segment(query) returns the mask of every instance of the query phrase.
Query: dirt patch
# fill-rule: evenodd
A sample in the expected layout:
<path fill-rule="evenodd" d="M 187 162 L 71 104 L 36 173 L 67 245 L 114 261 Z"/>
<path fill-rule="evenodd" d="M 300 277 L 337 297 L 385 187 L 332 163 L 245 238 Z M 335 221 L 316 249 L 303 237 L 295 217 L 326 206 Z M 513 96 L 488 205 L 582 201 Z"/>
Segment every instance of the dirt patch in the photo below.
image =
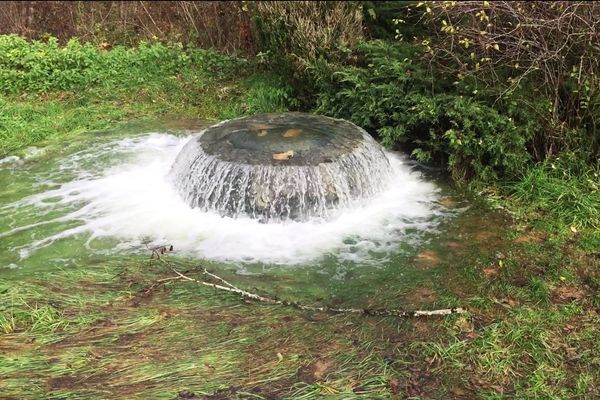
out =
<path fill-rule="evenodd" d="M 405 302 L 413 304 L 417 304 L 419 305 L 426 304 L 430 304 L 434 302 L 437 298 L 436 292 L 432 288 L 421 287 L 423 288 L 418 288 L 414 290 L 405 297 Z"/>
<path fill-rule="evenodd" d="M 495 238 L 497 238 L 498 234 L 496 231 L 479 231 L 474 234 L 474 239 L 477 241 L 486 241 Z"/>
<path fill-rule="evenodd" d="M 458 249 L 464 247 L 464 243 L 463 243 L 456 241 L 448 241 L 447 243 L 446 241 L 446 246 L 451 249 Z"/>
<path fill-rule="evenodd" d="M 304 367 L 300 368 L 297 374 L 298 378 L 303 381 L 310 384 L 323 379 L 328 374 L 331 369 L 335 364 L 334 360 L 330 358 L 323 358 L 316 361 Z"/>
<path fill-rule="evenodd" d="M 520 236 L 513 240 L 514 243 L 540 243 L 544 242 L 545 239 L 539 234 L 537 234 L 533 232 L 525 234 L 524 234 Z"/>
<path fill-rule="evenodd" d="M 580 288 L 573 286 L 562 286 L 555 289 L 553 293 L 552 299 L 554 303 L 566 303 L 579 300 L 585 297 L 585 292 Z"/>
<path fill-rule="evenodd" d="M 438 265 L 442 261 L 438 253 L 432 250 L 425 250 L 416 255 L 414 261 L 417 267 L 424 269 L 432 268 Z"/>
<path fill-rule="evenodd" d="M 49 379 L 47 383 L 49 389 L 54 390 L 66 389 L 70 389 L 78 387 L 80 382 L 82 379 L 76 376 L 60 376 L 62 377 L 53 378 Z"/>

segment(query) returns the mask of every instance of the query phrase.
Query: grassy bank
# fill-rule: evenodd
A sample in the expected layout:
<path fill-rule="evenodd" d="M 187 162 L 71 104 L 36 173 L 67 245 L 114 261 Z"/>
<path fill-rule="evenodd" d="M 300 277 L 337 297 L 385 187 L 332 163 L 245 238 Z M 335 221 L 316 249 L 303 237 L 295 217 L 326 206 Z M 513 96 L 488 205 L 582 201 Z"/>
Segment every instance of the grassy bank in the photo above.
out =
<path fill-rule="evenodd" d="M 474 219 L 449 232 L 444 258 L 434 250 L 423 250 L 424 259 L 441 259 L 429 266 L 433 274 L 447 270 L 456 281 L 443 291 L 417 286 L 408 293 L 386 293 L 390 300 L 399 295 L 399 306 L 423 307 L 459 305 L 469 307 L 468 315 L 409 320 L 309 313 L 288 308 L 245 302 L 236 297 L 186 282 L 170 280 L 174 275 L 162 264 L 144 257 L 117 258 L 84 268 L 47 271 L 33 277 L 5 279 L 0 287 L 4 301 L 0 313 L 3 358 L 0 364 L 0 387 L 5 398 L 161 398 L 170 399 L 203 398 L 315 399 L 320 398 L 436 398 L 535 399 L 596 398 L 600 382 L 598 348 L 600 264 L 596 254 L 577 249 L 578 233 L 560 239 L 526 223 L 507 225 L 488 217 L 487 222 Z M 276 290 L 260 277 L 232 277 L 237 287 Z M 176 259 L 172 261 L 190 276 L 199 276 L 198 263 Z"/>
<path fill-rule="evenodd" d="M 17 36 L 0 36 L 0 51 L 3 55 L 0 67 L 0 154 L 6 154 L 29 145 L 38 144 L 48 140 L 57 140 L 86 131 L 104 129 L 120 121 L 150 118 L 167 115 L 214 120 L 218 120 L 267 111 L 285 111 L 292 102 L 289 88 L 272 75 L 257 72 L 254 65 L 243 59 L 231 58 L 208 50 L 196 49 L 185 50 L 178 45 L 143 44 L 136 48 L 118 47 L 108 50 L 73 40 L 63 48 L 55 41 L 30 43 Z"/>
<path fill-rule="evenodd" d="M 332 72 L 338 81 L 320 83 L 317 111 L 350 118 L 395 145 L 399 136 L 409 137 L 410 150 L 423 159 L 454 155 L 455 176 L 482 175 L 473 187 L 489 205 L 503 209 L 510 222 L 504 225 L 474 220 L 457 229 L 445 243 L 450 256 L 431 269 L 452 269 L 466 284 L 453 286 L 447 295 L 415 287 L 415 306 L 445 301 L 467 306 L 470 314 L 442 319 L 404 320 L 302 313 L 296 310 L 241 302 L 238 298 L 187 283 L 168 281 L 171 274 L 157 263 L 137 258 L 111 260 L 83 270 L 57 270 L 22 279 L 3 280 L 0 286 L 0 393 L 7 398 L 85 398 L 209 398 L 379 398 L 590 399 L 600 397 L 600 314 L 600 255 L 598 174 L 586 164 L 577 171 L 573 158 L 534 163 L 521 150 L 522 140 L 514 137 L 514 122 L 490 107 L 456 96 L 431 98 L 413 90 L 419 70 L 406 80 L 407 61 L 377 66 L 378 73 L 368 74 L 357 65 Z M 66 49 L 51 42 L 30 44 L 14 37 L 0 37 L 0 47 L 6 56 L 0 68 L 2 91 L 0 99 L 0 155 L 13 154 L 28 146 L 72 140 L 80 133 L 114 126 L 121 121 L 165 116 L 217 120 L 260 112 L 292 110 L 300 105 L 288 83 L 253 60 L 232 59 L 209 51 L 154 44 L 131 49 L 106 49 L 72 42 Z M 461 139 L 446 133 L 450 117 L 470 128 Z M 261 284 L 250 277 L 238 277 L 240 286 L 251 288 Z M 421 128 L 433 126 L 434 137 L 428 143 Z M 424 250 L 425 258 L 436 259 L 436 250 Z M 498 150 L 496 162 L 490 163 L 490 148 Z M 194 273 L 195 263 L 181 265 Z M 496 123 L 490 132 L 485 130 L 489 121 Z M 480 138 L 490 147 L 476 147 Z M 404 293 L 397 293 L 398 301 L 402 307 Z M 390 84 L 392 74 L 401 79 Z"/>

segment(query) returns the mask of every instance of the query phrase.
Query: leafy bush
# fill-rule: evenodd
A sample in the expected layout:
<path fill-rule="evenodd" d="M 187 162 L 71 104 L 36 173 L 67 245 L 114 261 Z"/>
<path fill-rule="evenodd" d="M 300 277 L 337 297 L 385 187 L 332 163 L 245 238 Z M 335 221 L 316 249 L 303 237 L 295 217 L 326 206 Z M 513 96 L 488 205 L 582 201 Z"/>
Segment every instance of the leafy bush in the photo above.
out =
<path fill-rule="evenodd" d="M 411 46 L 394 46 L 378 41 L 359 46 L 358 57 L 362 62 L 354 66 L 329 64 L 324 62 L 313 64 L 310 70 L 317 89 L 317 112 L 348 119 L 380 135 L 384 144 L 390 147 L 401 145 L 411 150 L 414 156 L 424 161 L 435 161 L 446 163 L 457 180 L 464 181 L 476 175 L 481 181 L 515 176 L 530 159 L 527 149 L 528 134 L 517 126 L 512 118 L 500 114 L 492 108 L 481 102 L 455 93 L 431 95 L 431 83 L 428 73 L 418 59 L 418 52 Z M 438 87 L 443 87 L 446 83 L 438 82 Z"/>
<path fill-rule="evenodd" d="M 564 151 L 583 151 L 581 156 L 594 163 L 600 155 L 600 137 L 597 127 L 600 121 L 600 50 L 597 39 L 600 34 L 600 3 L 584 1 L 528 2 L 522 1 L 464 2 L 425 1 L 416 5 L 422 16 L 422 24 L 428 27 L 429 31 L 423 42 L 427 55 L 435 68 L 459 80 L 471 77 L 480 87 L 495 94 L 495 106 L 509 96 L 528 108 L 530 116 L 539 126 L 534 150 L 536 159 L 541 161 L 555 156 Z M 540 102 L 545 107 L 537 107 Z"/>

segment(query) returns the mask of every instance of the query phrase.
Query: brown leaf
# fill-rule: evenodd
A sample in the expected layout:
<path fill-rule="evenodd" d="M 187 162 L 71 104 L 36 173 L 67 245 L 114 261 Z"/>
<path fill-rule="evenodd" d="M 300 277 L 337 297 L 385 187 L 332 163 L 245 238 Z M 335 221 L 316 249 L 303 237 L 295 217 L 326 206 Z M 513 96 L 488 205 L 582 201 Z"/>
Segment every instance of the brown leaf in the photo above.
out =
<path fill-rule="evenodd" d="M 313 369 L 313 373 L 314 377 L 318 380 L 322 379 L 325 375 L 328 369 L 334 364 L 333 360 L 327 359 L 323 360 L 319 360 L 314 364 Z"/>
<path fill-rule="evenodd" d="M 302 134 L 302 132 L 300 129 L 292 128 L 287 130 L 286 130 L 283 135 L 283 137 L 288 138 L 296 137 Z"/>
<path fill-rule="evenodd" d="M 463 398 L 467 396 L 467 391 L 461 387 L 455 386 L 451 388 L 450 387 L 450 392 L 456 396 L 459 396 L 456 398 Z"/>
<path fill-rule="evenodd" d="M 490 277 L 495 275 L 499 272 L 498 271 L 496 268 L 490 267 L 492 268 L 485 268 L 482 270 L 483 274 L 487 277 Z"/>
<path fill-rule="evenodd" d="M 393 395 L 398 395 L 399 393 L 399 383 L 398 379 L 394 378 L 392 378 L 391 380 L 390 378 L 389 385 L 390 393 Z"/>
<path fill-rule="evenodd" d="M 294 151 L 290 150 L 291 151 L 288 151 L 280 153 L 274 153 L 272 156 L 274 160 L 280 161 L 284 161 L 288 160 L 292 157 L 294 156 Z"/>
<path fill-rule="evenodd" d="M 477 332 L 473 331 L 465 333 L 465 337 L 468 339 L 474 339 L 478 337 L 479 336 Z"/>
<path fill-rule="evenodd" d="M 509 297 L 507 298 L 503 298 L 499 300 L 499 303 L 508 308 L 512 308 L 519 305 L 520 304 L 518 300 Z"/>

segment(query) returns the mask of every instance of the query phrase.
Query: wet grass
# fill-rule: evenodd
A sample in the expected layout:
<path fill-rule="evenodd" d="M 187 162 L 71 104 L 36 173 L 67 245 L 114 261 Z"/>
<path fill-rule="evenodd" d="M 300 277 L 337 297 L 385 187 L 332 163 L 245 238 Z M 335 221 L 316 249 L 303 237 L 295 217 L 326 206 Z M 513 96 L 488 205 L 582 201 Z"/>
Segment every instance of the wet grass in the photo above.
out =
<path fill-rule="evenodd" d="M 0 311 L 1 338 L 0 391 L 6 399 L 50 398 L 89 399 L 115 398 L 298 399 L 335 398 L 432 398 L 537 399 L 594 398 L 600 395 L 600 351 L 598 281 L 600 258 L 579 244 L 587 236 L 582 232 L 560 235 L 515 224 L 504 226 L 492 219 L 486 225 L 467 218 L 464 224 L 449 228 L 449 240 L 425 251 L 429 259 L 440 255 L 441 271 L 453 264 L 454 285 L 451 275 L 443 276 L 447 289 L 397 288 L 395 305 L 432 306 L 457 302 L 470 308 L 467 315 L 415 320 L 306 313 L 294 309 L 244 302 L 237 297 L 188 282 L 166 281 L 156 286 L 156 281 L 171 276 L 163 266 L 142 257 L 106 261 L 84 269 L 67 269 L 41 273 L 34 278 L 7 280 L 0 284 L 3 301 Z M 239 286 L 254 287 L 254 277 L 231 276 Z M 194 273 L 190 260 L 177 261 Z M 423 268 L 418 255 L 414 265 Z M 392 305 L 391 295 L 385 302 Z"/>
<path fill-rule="evenodd" d="M 0 156 L 14 153 L 27 146 L 52 144 L 87 132 L 114 128 L 116 123 L 132 120 L 154 120 L 159 117 L 172 116 L 180 119 L 193 118 L 207 120 L 222 120 L 265 111 L 286 111 L 292 102 L 286 86 L 270 74 L 254 73 L 245 78 L 236 76 L 235 80 L 201 78 L 197 75 L 185 76 L 178 79 L 161 79 L 130 87 L 102 87 L 70 92 L 32 93 L 19 95 L 9 94 L 0 94 Z"/>

